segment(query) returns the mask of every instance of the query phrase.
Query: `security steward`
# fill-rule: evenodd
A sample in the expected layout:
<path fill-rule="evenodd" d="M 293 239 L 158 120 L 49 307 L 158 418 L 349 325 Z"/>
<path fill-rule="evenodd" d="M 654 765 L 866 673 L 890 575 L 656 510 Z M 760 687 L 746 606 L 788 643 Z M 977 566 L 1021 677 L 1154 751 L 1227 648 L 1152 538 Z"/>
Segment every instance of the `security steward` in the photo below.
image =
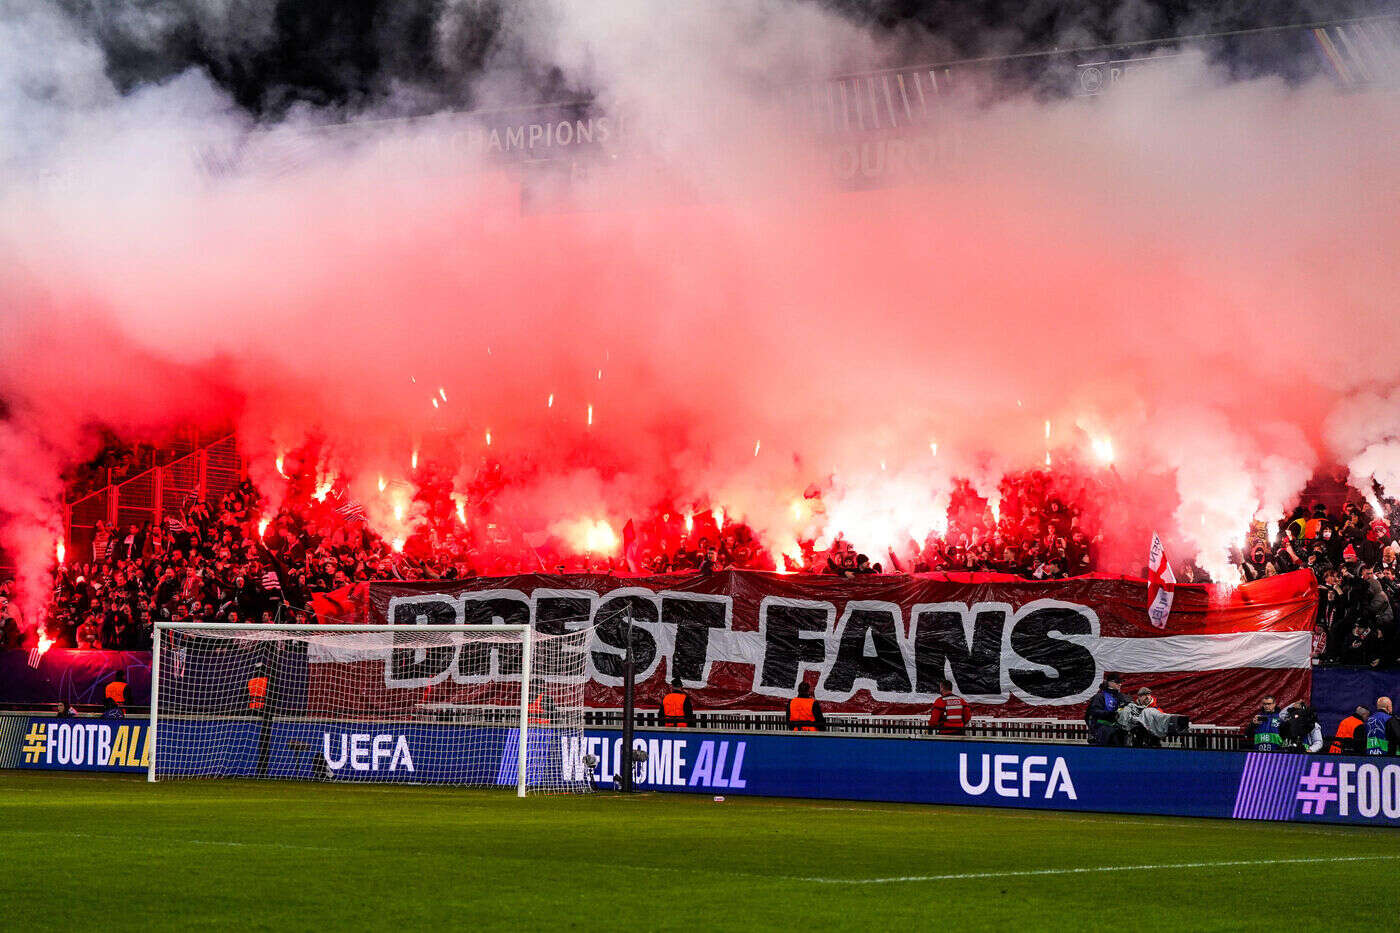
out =
<path fill-rule="evenodd" d="M 1266 695 L 1261 702 L 1261 708 L 1244 727 L 1243 732 L 1246 743 L 1256 752 L 1273 752 L 1282 750 L 1284 745 L 1283 739 L 1280 733 L 1280 718 L 1275 697 Z"/>
<path fill-rule="evenodd" d="M 950 680 L 942 679 L 939 686 L 940 696 L 933 702 L 929 723 L 929 733 L 934 734 L 952 736 L 960 736 L 965 735 L 970 716 L 969 707 L 965 700 L 955 694 Z"/>
<path fill-rule="evenodd" d="M 1366 720 L 1365 735 L 1365 754 L 1369 756 L 1391 756 L 1396 755 L 1400 729 L 1400 721 L 1395 720 L 1392 715 L 1392 704 L 1389 697 L 1379 697 L 1376 701 L 1376 711 Z"/>
<path fill-rule="evenodd" d="M 551 726 L 551 715 L 555 708 L 551 699 L 543 692 L 536 695 L 527 708 L 527 725 L 544 726 Z"/>
<path fill-rule="evenodd" d="M 113 680 L 107 684 L 104 691 L 103 715 L 110 718 L 124 716 L 128 685 L 125 676 L 120 670 L 113 674 Z"/>
<path fill-rule="evenodd" d="M 246 683 L 248 712 L 251 716 L 261 720 L 256 774 L 259 778 L 268 776 L 270 752 L 272 709 L 268 701 L 269 679 L 263 662 L 259 661 L 255 664 L 253 672 Z"/>
<path fill-rule="evenodd" d="M 246 682 L 247 696 L 247 708 L 253 716 L 261 716 L 266 704 L 269 682 L 262 662 L 257 662 L 253 673 Z"/>
<path fill-rule="evenodd" d="M 1363 706 L 1358 706 L 1351 715 L 1341 721 L 1327 750 L 1327 754 L 1340 754 L 1359 755 L 1364 753 L 1365 728 L 1366 722 L 1370 715 L 1370 710 Z"/>
<path fill-rule="evenodd" d="M 788 728 L 792 731 L 817 732 L 826 730 L 826 724 L 820 703 L 813 698 L 810 685 L 805 682 L 798 685 L 797 696 L 788 702 L 787 719 Z"/>
<path fill-rule="evenodd" d="M 662 726 L 696 728 L 696 718 L 691 698 L 683 691 L 681 678 L 677 677 L 671 681 L 671 690 L 663 698 L 660 705 L 660 718 Z"/>

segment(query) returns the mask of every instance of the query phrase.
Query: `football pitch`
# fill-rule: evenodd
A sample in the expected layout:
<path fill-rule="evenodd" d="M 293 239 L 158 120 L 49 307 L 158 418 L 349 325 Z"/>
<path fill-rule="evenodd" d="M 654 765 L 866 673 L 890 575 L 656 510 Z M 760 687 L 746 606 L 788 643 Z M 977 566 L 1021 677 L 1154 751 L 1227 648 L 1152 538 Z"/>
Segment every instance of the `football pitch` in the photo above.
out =
<path fill-rule="evenodd" d="M 1390 928 L 1400 896 L 1400 834 L 1393 830 L 826 801 L 649 794 L 515 798 L 504 792 L 397 786 L 255 782 L 147 783 L 127 776 L 0 773 L 0 907 L 9 929 L 275 928 L 280 929 L 452 928 L 815 929 L 1086 929 Z"/>

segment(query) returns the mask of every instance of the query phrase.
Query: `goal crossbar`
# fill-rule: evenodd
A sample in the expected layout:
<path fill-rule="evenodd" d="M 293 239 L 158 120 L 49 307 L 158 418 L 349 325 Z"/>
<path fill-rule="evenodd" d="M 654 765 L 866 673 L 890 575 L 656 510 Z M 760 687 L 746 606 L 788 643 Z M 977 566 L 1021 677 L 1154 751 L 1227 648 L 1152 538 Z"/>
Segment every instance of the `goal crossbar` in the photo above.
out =
<path fill-rule="evenodd" d="M 491 624 L 479 625 L 457 624 L 427 625 L 277 623 L 219 623 L 173 622 L 158 620 L 154 627 L 150 708 L 149 739 L 152 751 L 147 776 L 148 782 L 156 782 L 157 752 L 158 748 L 161 633 L 166 631 L 203 632 L 215 637 L 224 632 L 278 632 L 315 634 L 398 633 L 430 634 L 458 632 L 478 634 L 521 634 L 521 682 L 518 721 L 517 797 L 525 797 L 528 765 L 528 735 L 530 716 L 529 688 L 532 670 L 532 648 L 531 627 L 524 624 Z"/>

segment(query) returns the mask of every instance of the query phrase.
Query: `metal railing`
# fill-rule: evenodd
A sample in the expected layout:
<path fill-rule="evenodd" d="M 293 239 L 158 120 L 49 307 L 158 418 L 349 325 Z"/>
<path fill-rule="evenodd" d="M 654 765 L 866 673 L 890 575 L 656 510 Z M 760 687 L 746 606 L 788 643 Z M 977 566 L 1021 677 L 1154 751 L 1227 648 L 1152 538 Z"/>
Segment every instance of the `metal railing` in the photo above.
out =
<path fill-rule="evenodd" d="M 1088 728 L 1083 722 L 1047 719 L 972 719 L 965 738 L 1013 742 L 1084 744 L 1088 742 Z M 826 717 L 828 733 L 867 736 L 935 737 L 929 736 L 926 716 L 876 716 L 833 714 Z M 784 731 L 786 727 L 784 714 L 774 711 L 719 711 L 696 713 L 697 728 L 719 731 L 758 732 Z M 1233 751 L 1242 748 L 1238 727 L 1194 723 L 1185 735 L 1163 739 L 1163 747 L 1221 751 Z M 619 709 L 590 709 L 585 711 L 585 727 L 621 728 L 623 712 Z M 659 711 L 637 710 L 634 723 L 640 727 L 661 727 Z"/>
<path fill-rule="evenodd" d="M 180 456 L 68 503 L 65 508 L 65 541 L 71 555 L 77 546 L 90 544 L 97 521 L 119 528 L 132 524 L 141 525 L 148 521 L 159 526 L 166 518 L 179 516 L 186 507 L 196 501 L 215 503 L 235 488 L 241 479 L 243 467 L 235 436 L 229 434 L 184 453 L 188 443 L 173 449 Z M 85 554 L 75 559 L 86 560 Z"/>

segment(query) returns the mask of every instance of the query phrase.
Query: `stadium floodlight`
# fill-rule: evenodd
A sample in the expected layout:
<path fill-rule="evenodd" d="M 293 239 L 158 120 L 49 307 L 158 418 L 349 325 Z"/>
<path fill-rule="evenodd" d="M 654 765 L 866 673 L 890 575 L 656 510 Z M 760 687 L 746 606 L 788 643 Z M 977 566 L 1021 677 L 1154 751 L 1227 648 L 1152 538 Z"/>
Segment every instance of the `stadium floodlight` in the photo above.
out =
<path fill-rule="evenodd" d="M 518 794 L 587 791 L 590 782 L 564 751 L 581 747 L 588 630 L 546 636 L 523 625 L 396 625 L 236 624 L 157 622 L 152 661 L 149 781 L 194 778 L 268 778 L 357 782 L 404 782 L 516 788 Z"/>

